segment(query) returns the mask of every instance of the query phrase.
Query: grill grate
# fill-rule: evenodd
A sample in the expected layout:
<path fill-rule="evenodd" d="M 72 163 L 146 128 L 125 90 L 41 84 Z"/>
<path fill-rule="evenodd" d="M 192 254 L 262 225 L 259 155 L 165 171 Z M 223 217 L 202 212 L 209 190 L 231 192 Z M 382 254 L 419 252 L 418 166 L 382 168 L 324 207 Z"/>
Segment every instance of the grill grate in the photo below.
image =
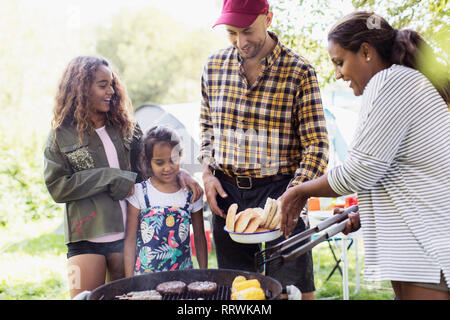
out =
<path fill-rule="evenodd" d="M 231 300 L 231 288 L 228 286 L 218 285 L 217 291 L 212 294 L 198 294 L 190 292 L 187 290 L 181 294 L 168 294 L 162 295 L 163 300 Z"/>
<path fill-rule="evenodd" d="M 236 276 L 240 275 L 244 276 L 248 279 L 258 279 L 265 291 L 266 299 L 278 299 L 282 291 L 281 284 L 274 279 L 257 273 L 237 270 L 217 269 L 191 269 L 189 270 L 182 270 L 153 273 L 125 278 L 113 281 L 97 288 L 91 292 L 88 298 L 90 300 L 95 300 L 99 299 L 112 300 L 117 296 L 123 295 L 132 291 L 141 291 L 153 289 L 159 284 L 163 282 L 177 280 L 185 282 L 187 284 L 196 281 L 212 281 L 218 284 L 218 290 L 212 294 L 198 294 L 192 293 L 187 290 L 181 295 L 172 294 L 170 295 L 162 295 L 163 300 L 194 300 L 198 299 L 211 300 L 231 300 L 231 284 Z"/>

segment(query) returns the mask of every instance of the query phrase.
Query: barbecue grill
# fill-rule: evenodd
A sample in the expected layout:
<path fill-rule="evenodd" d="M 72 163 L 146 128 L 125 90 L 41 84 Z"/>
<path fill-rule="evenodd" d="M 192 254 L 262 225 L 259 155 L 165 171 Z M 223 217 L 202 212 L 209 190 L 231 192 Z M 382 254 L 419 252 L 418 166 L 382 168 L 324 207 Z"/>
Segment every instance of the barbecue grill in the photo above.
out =
<path fill-rule="evenodd" d="M 182 270 L 144 274 L 118 280 L 110 282 L 95 289 L 87 295 L 87 300 L 114 300 L 118 296 L 134 291 L 154 290 L 159 283 L 170 281 L 182 281 L 188 284 L 195 281 L 211 281 L 217 283 L 218 289 L 214 294 L 195 294 L 190 292 L 186 289 L 184 293 L 180 295 L 172 294 L 162 295 L 163 300 L 194 300 L 198 299 L 211 300 L 231 300 L 231 289 L 232 283 L 235 277 L 240 275 L 249 279 L 258 279 L 264 292 L 267 300 L 279 299 L 282 291 L 282 286 L 278 281 L 268 276 L 256 273 L 237 270 L 219 269 L 190 269 L 188 270 Z"/>

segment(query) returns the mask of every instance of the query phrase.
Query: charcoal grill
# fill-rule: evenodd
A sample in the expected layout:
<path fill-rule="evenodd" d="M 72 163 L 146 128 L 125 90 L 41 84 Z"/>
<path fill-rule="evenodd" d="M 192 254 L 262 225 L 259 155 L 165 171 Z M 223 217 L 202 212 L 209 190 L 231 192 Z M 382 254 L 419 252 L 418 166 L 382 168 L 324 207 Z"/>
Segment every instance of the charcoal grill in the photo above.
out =
<path fill-rule="evenodd" d="M 255 279 L 259 280 L 262 289 L 264 290 L 267 300 L 279 299 L 282 291 L 282 286 L 278 281 L 270 277 L 257 273 L 236 270 L 222 269 L 191 269 L 189 270 L 182 270 L 144 274 L 118 280 L 110 282 L 97 288 L 90 293 L 87 298 L 89 300 L 114 300 L 118 296 L 134 291 L 154 290 L 158 284 L 168 281 L 182 281 L 188 284 L 195 281 L 212 281 L 217 283 L 218 289 L 214 294 L 197 294 L 191 293 L 186 289 L 184 293 L 180 295 L 172 294 L 163 295 L 163 300 L 194 300 L 198 299 L 211 300 L 231 300 L 231 286 L 235 277 L 241 275 L 249 279 Z"/>

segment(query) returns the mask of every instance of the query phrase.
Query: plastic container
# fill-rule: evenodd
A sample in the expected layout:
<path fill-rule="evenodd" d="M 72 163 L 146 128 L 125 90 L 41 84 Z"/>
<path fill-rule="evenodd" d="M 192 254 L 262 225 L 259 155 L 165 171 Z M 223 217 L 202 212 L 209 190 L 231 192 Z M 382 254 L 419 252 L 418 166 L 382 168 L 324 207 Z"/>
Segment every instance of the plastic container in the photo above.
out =
<path fill-rule="evenodd" d="M 358 201 L 357 196 L 350 196 L 345 199 L 345 208 L 346 208 L 350 207 L 354 205 L 358 205 Z"/>
<path fill-rule="evenodd" d="M 309 198 L 307 203 L 308 205 L 308 211 L 321 211 L 320 200 L 321 199 L 317 198 L 312 197 L 314 198 Z"/>

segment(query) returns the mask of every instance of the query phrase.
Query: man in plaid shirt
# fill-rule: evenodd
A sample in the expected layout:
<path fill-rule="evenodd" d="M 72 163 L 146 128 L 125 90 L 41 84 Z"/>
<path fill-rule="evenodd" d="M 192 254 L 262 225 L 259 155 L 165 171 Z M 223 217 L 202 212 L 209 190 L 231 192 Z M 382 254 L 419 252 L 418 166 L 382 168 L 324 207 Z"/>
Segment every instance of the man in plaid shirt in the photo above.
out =
<path fill-rule="evenodd" d="M 219 268 L 254 271 L 253 254 L 259 250 L 259 245 L 241 244 L 233 241 L 224 230 L 226 213 L 231 203 L 238 203 L 239 211 L 253 207 L 263 207 L 268 197 L 278 199 L 288 187 L 316 178 L 324 173 L 328 162 L 328 138 L 320 93 L 314 69 L 305 59 L 280 43 L 276 35 L 267 30 L 272 20 L 273 15 L 266 0 L 224 0 L 222 15 L 216 23 L 225 25 L 232 46 L 213 54 L 206 63 L 202 78 L 201 135 L 201 159 L 203 167 L 203 180 L 208 202 L 213 213 L 213 232 Z M 283 286 L 294 284 L 302 291 L 304 299 L 314 299 L 314 284 L 312 256 L 311 251 L 291 263 L 285 263 L 282 268 L 272 275 L 269 264 L 266 274 L 278 279 Z M 293 235 L 306 229 L 303 219 L 298 220 Z M 280 238 L 266 245 L 270 246 L 284 239 Z"/>

